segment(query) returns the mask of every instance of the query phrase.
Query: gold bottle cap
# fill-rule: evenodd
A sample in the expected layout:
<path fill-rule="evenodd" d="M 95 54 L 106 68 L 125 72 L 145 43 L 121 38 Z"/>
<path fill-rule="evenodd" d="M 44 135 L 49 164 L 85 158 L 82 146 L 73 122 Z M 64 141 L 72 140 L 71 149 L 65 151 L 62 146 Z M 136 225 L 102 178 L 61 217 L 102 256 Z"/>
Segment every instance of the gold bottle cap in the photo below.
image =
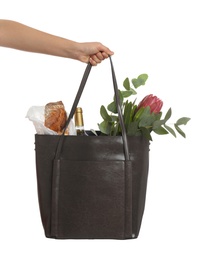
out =
<path fill-rule="evenodd" d="M 83 113 L 82 115 L 83 112 L 81 107 L 77 107 L 76 109 L 75 116 L 75 125 L 78 126 L 84 126 L 83 117 Z"/>
<path fill-rule="evenodd" d="M 76 112 L 81 113 L 83 112 L 81 107 L 77 107 L 76 110 Z"/>

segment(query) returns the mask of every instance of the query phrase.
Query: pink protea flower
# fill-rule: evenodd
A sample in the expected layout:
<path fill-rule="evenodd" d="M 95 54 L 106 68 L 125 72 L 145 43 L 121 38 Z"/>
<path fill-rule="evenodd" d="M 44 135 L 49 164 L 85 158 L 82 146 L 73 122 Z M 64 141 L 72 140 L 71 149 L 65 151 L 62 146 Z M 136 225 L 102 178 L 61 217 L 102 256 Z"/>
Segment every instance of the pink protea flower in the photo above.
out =
<path fill-rule="evenodd" d="M 150 108 L 150 112 L 153 113 L 158 113 L 160 112 L 163 105 L 162 99 L 161 101 L 157 96 L 153 96 L 151 93 L 150 95 L 148 95 L 139 103 L 137 108 L 136 111 L 138 111 L 141 107 L 145 107 L 149 106 Z"/>

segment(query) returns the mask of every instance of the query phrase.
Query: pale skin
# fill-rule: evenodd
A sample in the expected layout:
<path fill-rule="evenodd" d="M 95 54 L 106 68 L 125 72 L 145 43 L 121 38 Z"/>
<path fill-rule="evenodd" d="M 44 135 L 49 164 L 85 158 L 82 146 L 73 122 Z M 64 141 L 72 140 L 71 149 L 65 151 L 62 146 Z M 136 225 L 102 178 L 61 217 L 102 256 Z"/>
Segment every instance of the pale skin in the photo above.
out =
<path fill-rule="evenodd" d="M 111 50 L 99 42 L 85 42 L 81 43 L 47 33 L 33 28 L 15 21 L 7 20 L 0 19 L 0 46 L 5 47 L 11 48 L 24 51 L 46 54 L 56 56 L 73 59 L 86 63 L 90 62 L 94 66 L 100 63 L 105 59 L 114 54 Z"/>

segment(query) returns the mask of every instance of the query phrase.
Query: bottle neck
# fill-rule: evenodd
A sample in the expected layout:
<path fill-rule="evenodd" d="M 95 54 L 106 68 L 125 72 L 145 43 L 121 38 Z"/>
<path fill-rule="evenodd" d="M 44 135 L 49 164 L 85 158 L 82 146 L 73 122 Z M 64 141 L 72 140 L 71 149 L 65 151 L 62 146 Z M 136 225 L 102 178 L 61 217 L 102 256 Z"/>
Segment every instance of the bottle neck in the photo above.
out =
<path fill-rule="evenodd" d="M 82 112 L 82 108 L 77 108 L 75 114 L 75 126 L 77 134 L 78 135 L 85 135 L 84 126 L 83 116 Z"/>

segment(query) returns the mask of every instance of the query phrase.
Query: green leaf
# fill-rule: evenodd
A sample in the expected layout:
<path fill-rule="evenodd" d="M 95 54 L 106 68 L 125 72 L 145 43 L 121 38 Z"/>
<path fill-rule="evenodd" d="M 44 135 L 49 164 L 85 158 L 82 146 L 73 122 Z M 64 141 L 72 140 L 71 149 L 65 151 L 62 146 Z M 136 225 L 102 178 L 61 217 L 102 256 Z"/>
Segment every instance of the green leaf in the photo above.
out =
<path fill-rule="evenodd" d="M 124 112 L 123 119 L 124 117 L 124 122 L 126 126 L 127 128 L 129 123 L 130 123 L 131 119 L 132 104 L 132 102 L 129 102 L 128 104 L 128 100 L 125 104 Z"/>
<path fill-rule="evenodd" d="M 141 119 L 145 117 L 149 117 L 148 116 L 150 117 L 154 115 L 152 113 L 151 115 L 150 108 L 149 106 L 148 106 L 144 108 L 143 112 L 140 116 L 140 120 Z"/>
<path fill-rule="evenodd" d="M 132 95 L 136 95 L 138 93 L 132 88 L 130 88 L 130 90 L 132 93 Z"/>
<path fill-rule="evenodd" d="M 164 124 L 165 124 L 165 120 L 157 120 L 155 121 L 154 122 L 152 128 L 154 130 L 158 129 L 159 128 Z"/>
<path fill-rule="evenodd" d="M 99 130 L 103 133 L 107 135 L 110 135 L 112 126 L 112 123 L 111 123 L 107 121 L 103 121 L 102 123 L 98 124 Z"/>
<path fill-rule="evenodd" d="M 175 127 L 178 133 L 185 138 L 186 138 L 186 135 L 185 134 L 180 128 L 177 124 L 174 124 Z"/>
<path fill-rule="evenodd" d="M 123 100 L 124 98 L 121 91 L 119 89 L 118 91 L 119 95 L 120 105 L 124 104 L 123 103 Z M 116 99 L 114 95 L 114 97 L 114 102 L 117 102 L 115 101 Z"/>
<path fill-rule="evenodd" d="M 146 128 L 142 127 L 143 128 L 140 128 L 143 136 L 147 138 L 147 139 L 152 141 L 152 136 L 151 138 L 150 130 Z"/>
<path fill-rule="evenodd" d="M 107 108 L 109 111 L 116 114 L 117 113 L 117 109 L 116 104 L 114 101 L 108 105 Z"/>
<path fill-rule="evenodd" d="M 138 124 L 135 120 L 134 122 L 130 122 L 128 125 L 127 131 L 127 135 L 132 136 L 133 136 L 137 135 L 138 131 L 141 135 L 141 133 L 138 128 Z"/>
<path fill-rule="evenodd" d="M 114 101 L 110 103 L 107 107 L 108 110 L 113 113 L 117 114 L 118 112 L 117 113 L 116 99 L 114 94 Z M 120 105 L 122 106 L 123 102 L 123 98 L 124 99 L 122 95 L 122 92 L 119 90 L 118 89 L 119 95 Z"/>
<path fill-rule="evenodd" d="M 107 121 L 112 121 L 112 119 L 110 115 L 108 115 L 106 108 L 102 105 L 100 109 L 100 113 L 103 119 Z"/>
<path fill-rule="evenodd" d="M 142 85 L 145 85 L 146 80 L 148 79 L 148 75 L 146 74 L 141 74 L 141 76 L 140 74 L 136 80 L 136 78 L 132 79 L 132 83 L 135 88 L 137 88 Z"/>
<path fill-rule="evenodd" d="M 143 127 L 152 128 L 152 124 L 154 120 L 153 117 L 149 116 L 146 116 L 142 118 L 139 123 L 139 127 Z"/>
<path fill-rule="evenodd" d="M 166 114 L 164 118 L 165 122 L 169 120 L 172 114 L 172 111 L 170 107 Z"/>
<path fill-rule="evenodd" d="M 156 120 L 161 120 L 162 114 L 162 112 L 158 112 L 160 113 L 154 113 L 154 117 L 155 115 Z"/>
<path fill-rule="evenodd" d="M 126 98 L 132 95 L 134 95 L 134 93 L 130 90 L 126 90 L 128 91 L 121 91 L 121 93 L 124 99 L 125 98 Z"/>
<path fill-rule="evenodd" d="M 126 90 L 130 90 L 130 83 L 129 78 L 126 78 L 123 83 L 123 85 Z"/>
<path fill-rule="evenodd" d="M 176 134 L 174 130 L 170 127 L 166 125 L 163 126 L 167 129 L 167 131 L 173 135 L 175 138 L 176 136 Z"/>
<path fill-rule="evenodd" d="M 178 119 L 176 123 L 176 125 L 186 125 L 190 119 L 191 118 L 185 117 L 181 117 L 183 118 Z"/>
<path fill-rule="evenodd" d="M 134 118 L 137 120 L 139 119 L 142 114 L 144 110 L 144 109 L 142 106 L 136 113 Z"/>
<path fill-rule="evenodd" d="M 142 118 L 146 116 L 149 116 L 150 114 L 150 107 L 148 106 L 146 107 L 142 107 L 136 112 L 135 117 L 136 120 L 140 120 Z"/>
<path fill-rule="evenodd" d="M 111 115 L 111 119 L 113 119 L 110 121 L 114 122 L 118 122 L 118 116 L 112 115 Z"/>
<path fill-rule="evenodd" d="M 153 130 L 156 134 L 161 135 L 168 134 L 168 132 L 165 128 L 161 127 L 160 127 L 156 129 L 153 129 Z"/>

